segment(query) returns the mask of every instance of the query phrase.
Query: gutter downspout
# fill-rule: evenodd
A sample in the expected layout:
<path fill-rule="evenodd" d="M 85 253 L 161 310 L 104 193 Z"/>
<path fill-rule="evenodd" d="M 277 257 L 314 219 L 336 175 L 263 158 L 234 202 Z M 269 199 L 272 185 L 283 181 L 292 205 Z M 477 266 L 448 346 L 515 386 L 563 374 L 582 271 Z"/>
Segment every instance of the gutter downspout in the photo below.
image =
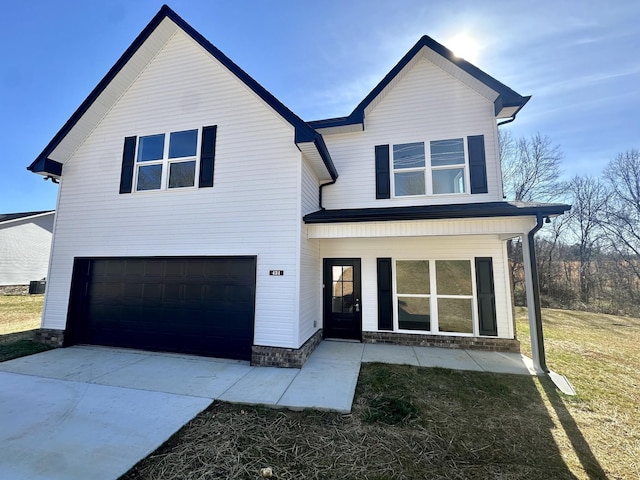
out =
<path fill-rule="evenodd" d="M 323 195 L 322 197 L 323 189 L 324 187 L 335 184 L 337 180 L 337 178 L 332 180 L 331 181 L 320 185 L 319 188 L 319 206 L 320 210 L 326 210 L 323 206 Z"/>
<path fill-rule="evenodd" d="M 497 124 L 498 127 L 502 125 L 504 125 L 510 123 L 514 121 L 516 117 L 514 114 L 512 117 L 508 119 Z"/>
<path fill-rule="evenodd" d="M 535 243 L 534 238 L 535 234 L 542 228 L 544 216 L 538 212 L 536 215 L 536 225 L 527 233 L 526 258 L 523 260 L 528 260 L 530 269 L 531 281 L 531 286 L 530 291 L 527 291 L 527 297 L 531 296 L 531 302 L 528 302 L 529 318 L 530 330 L 532 345 L 533 358 L 536 369 L 541 373 L 548 374 L 549 370 L 546 364 L 542 323 L 540 300 L 539 283 L 535 250 Z M 533 312 L 530 311 L 533 305 Z"/>

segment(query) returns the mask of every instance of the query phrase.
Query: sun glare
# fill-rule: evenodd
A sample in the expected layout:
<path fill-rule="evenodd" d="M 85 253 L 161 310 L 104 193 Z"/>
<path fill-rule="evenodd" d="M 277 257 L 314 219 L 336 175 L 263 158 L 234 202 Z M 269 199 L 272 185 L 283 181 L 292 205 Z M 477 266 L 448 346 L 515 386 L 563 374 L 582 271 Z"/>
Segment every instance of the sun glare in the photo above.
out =
<path fill-rule="evenodd" d="M 451 50 L 452 50 L 455 55 L 471 62 L 473 62 L 477 60 L 481 47 L 477 41 L 466 33 L 459 33 L 447 41 L 444 45 Z"/>

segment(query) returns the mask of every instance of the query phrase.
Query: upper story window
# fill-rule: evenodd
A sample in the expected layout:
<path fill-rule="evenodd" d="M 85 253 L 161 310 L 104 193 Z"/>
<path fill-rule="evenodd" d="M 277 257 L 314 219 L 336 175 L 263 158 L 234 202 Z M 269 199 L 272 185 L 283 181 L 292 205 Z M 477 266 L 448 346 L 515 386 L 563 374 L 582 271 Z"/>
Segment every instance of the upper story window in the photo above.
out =
<path fill-rule="evenodd" d="M 425 142 L 418 142 L 392 145 L 386 144 L 375 146 L 375 199 L 383 199 L 431 195 L 487 194 L 489 190 L 487 174 L 487 162 L 483 135 L 472 135 L 465 138 L 460 138 L 431 141 L 426 149 Z"/>
<path fill-rule="evenodd" d="M 427 162 L 424 142 L 401 144 L 393 145 L 393 174 L 394 196 L 438 195 L 443 194 L 459 194 L 466 193 L 466 176 L 467 162 L 465 156 L 464 140 L 462 138 L 445 140 L 431 141 L 429 145 L 429 158 Z"/>
<path fill-rule="evenodd" d="M 134 136 L 126 137 L 124 142 L 119 194 L 128 194 L 134 191 L 148 191 L 192 187 L 203 188 L 213 188 L 217 130 L 217 126 L 213 125 L 195 129 L 150 135 L 138 137 Z"/>
<path fill-rule="evenodd" d="M 136 157 L 136 179 L 135 183 L 137 191 L 154 190 L 171 188 L 194 187 L 198 172 L 197 154 L 198 150 L 198 129 L 145 136 L 139 138 Z"/>

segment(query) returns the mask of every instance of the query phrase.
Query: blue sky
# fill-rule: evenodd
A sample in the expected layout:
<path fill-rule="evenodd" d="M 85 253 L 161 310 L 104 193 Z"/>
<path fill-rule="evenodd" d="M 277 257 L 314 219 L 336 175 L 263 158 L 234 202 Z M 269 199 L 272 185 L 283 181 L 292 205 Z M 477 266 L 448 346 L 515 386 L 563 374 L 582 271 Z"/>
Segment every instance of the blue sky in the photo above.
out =
<path fill-rule="evenodd" d="M 449 47 L 465 37 L 476 43 L 472 63 L 520 93 L 534 96 L 509 128 L 516 137 L 541 132 L 562 147 L 564 175 L 599 174 L 607 161 L 618 153 L 640 146 L 640 2 L 629 0 L 574 1 L 552 0 L 467 1 L 455 0 L 325 0 L 321 1 L 287 0 L 254 1 L 174 0 L 168 5 L 305 121 L 347 115 L 424 33 Z M 0 187 L 0 213 L 54 209 L 58 187 L 25 170 L 163 4 L 158 1 L 1 0 L 3 24 L 0 34 L 0 137 L 2 144 Z"/>

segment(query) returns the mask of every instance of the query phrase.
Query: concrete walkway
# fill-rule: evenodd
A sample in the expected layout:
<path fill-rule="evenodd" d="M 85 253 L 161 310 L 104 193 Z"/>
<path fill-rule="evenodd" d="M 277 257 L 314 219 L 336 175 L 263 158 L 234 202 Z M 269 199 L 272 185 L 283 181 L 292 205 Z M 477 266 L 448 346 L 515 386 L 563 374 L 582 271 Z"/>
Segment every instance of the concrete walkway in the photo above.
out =
<path fill-rule="evenodd" d="M 416 347 L 374 344 L 365 344 L 362 362 L 375 362 L 395 364 L 404 364 L 425 367 L 436 367 L 460 370 L 482 371 L 486 372 L 529 375 L 537 375 L 532 360 L 523 355 L 515 353 L 488 352 L 482 351 L 430 347 Z"/>
<path fill-rule="evenodd" d="M 248 363 L 200 357 L 85 346 L 59 349 L 0 363 L 0 470 L 2 479 L 20 479 L 111 480 L 118 477 L 162 444 L 182 426 L 216 400 L 298 409 L 313 408 L 344 412 L 350 411 L 362 362 L 376 362 L 530 375 L 534 373 L 530 360 L 520 355 L 442 349 L 325 341 L 318 346 L 302 369 L 251 367 Z"/>

